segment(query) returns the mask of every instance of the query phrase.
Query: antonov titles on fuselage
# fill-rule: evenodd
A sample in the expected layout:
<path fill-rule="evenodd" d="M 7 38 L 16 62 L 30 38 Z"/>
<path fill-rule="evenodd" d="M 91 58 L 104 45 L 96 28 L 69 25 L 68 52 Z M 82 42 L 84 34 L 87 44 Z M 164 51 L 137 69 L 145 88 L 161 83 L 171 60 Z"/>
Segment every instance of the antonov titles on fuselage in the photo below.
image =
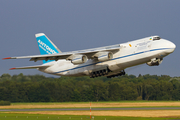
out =
<path fill-rule="evenodd" d="M 134 66 L 146 63 L 147 65 L 152 66 L 157 66 L 162 63 L 164 57 L 168 55 L 174 51 L 176 47 L 175 44 L 167 40 L 163 39 L 158 36 L 153 36 L 125 43 L 102 47 L 83 50 L 68 52 L 61 52 L 53 42 L 43 33 L 39 33 L 35 35 L 36 37 L 39 48 L 41 55 L 26 56 L 16 57 L 9 57 L 3 59 L 17 59 L 28 58 L 32 61 L 44 60 L 42 65 L 11 68 L 11 70 L 16 69 L 30 69 L 35 68 L 43 72 L 56 75 L 63 76 L 89 76 L 92 78 L 102 76 L 106 76 L 109 78 L 124 75 L 125 73 L 124 69 Z"/>

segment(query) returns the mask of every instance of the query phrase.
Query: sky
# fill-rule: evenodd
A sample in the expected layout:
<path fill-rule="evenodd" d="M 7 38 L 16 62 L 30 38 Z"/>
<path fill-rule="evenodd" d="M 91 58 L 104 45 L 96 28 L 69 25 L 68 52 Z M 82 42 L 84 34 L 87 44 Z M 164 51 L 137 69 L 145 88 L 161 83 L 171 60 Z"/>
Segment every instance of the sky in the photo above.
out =
<path fill-rule="evenodd" d="M 154 75 L 170 75 L 171 77 L 180 76 L 179 65 L 180 57 L 179 53 L 180 37 L 180 0 L 105 0 L 34 0 L 0 0 L 0 55 L 1 58 L 17 56 L 36 55 L 40 54 L 35 36 L 36 33 L 45 33 L 62 52 L 92 48 L 122 43 L 138 39 L 155 35 L 159 35 L 160 37 L 171 41 L 176 44 L 176 48 L 174 52 L 165 58 L 160 66 L 154 67 L 147 66 L 146 64 L 131 68 L 129 68 L 125 71 L 129 74 L 137 75 L 141 74 L 143 75 L 147 74 Z M 22 73 L 26 75 L 30 75 L 39 74 L 47 76 L 54 76 L 40 72 L 36 69 L 24 70 L 9 70 L 9 68 L 16 67 L 36 65 L 42 64 L 42 61 L 37 62 L 29 61 L 29 59 L 7 60 L 0 60 L 0 75 L 6 73 L 13 75 Z"/>

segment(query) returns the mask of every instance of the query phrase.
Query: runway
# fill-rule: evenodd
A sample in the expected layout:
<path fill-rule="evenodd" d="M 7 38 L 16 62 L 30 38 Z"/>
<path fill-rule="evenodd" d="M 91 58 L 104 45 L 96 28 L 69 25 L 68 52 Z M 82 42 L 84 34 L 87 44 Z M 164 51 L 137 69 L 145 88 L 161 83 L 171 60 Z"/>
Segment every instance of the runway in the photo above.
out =
<path fill-rule="evenodd" d="M 120 110 L 180 110 L 180 107 L 149 107 L 137 108 L 133 107 L 131 108 L 91 108 L 92 112 L 93 110 L 96 111 L 105 111 Z M 13 111 L 11 112 L 19 111 L 87 111 L 91 109 L 88 108 L 55 108 L 51 109 L 0 109 L 0 113 L 1 112 Z"/>

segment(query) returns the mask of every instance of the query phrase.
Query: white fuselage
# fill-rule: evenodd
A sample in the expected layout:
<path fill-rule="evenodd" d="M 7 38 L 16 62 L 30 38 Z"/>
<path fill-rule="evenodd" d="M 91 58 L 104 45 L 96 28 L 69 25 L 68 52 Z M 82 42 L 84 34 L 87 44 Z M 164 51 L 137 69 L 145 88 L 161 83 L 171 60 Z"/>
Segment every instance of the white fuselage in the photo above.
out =
<path fill-rule="evenodd" d="M 107 61 L 101 62 L 98 61 L 94 59 L 95 60 L 90 59 L 85 63 L 76 65 L 72 64 L 71 61 L 64 60 L 60 60 L 47 63 L 45 64 L 51 64 L 51 66 L 45 69 L 38 69 L 41 71 L 46 73 L 53 74 L 61 76 L 82 76 L 89 75 L 90 72 L 103 69 L 104 67 L 108 67 L 108 69 L 112 70 L 110 74 L 114 74 L 126 68 L 131 67 L 137 65 L 146 63 L 150 61 L 154 58 L 162 58 L 173 52 L 176 46 L 171 42 L 167 40 L 163 39 L 153 41 L 148 38 L 144 38 L 144 39 L 137 40 L 121 44 L 120 45 L 119 51 L 115 52 L 112 59 Z"/>

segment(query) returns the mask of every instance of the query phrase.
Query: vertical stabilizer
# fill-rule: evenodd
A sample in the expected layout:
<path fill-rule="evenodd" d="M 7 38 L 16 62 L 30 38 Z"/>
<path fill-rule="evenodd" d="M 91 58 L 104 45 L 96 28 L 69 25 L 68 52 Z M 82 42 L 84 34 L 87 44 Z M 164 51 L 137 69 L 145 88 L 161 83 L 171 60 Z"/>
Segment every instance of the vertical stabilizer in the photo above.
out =
<path fill-rule="evenodd" d="M 40 52 L 41 55 L 50 54 L 61 53 L 61 52 L 53 42 L 43 33 L 37 33 L 39 34 L 35 34 L 35 36 L 37 40 L 38 45 Z M 49 60 L 47 61 L 43 60 L 43 63 L 45 63 L 53 61 L 54 60 Z"/>

